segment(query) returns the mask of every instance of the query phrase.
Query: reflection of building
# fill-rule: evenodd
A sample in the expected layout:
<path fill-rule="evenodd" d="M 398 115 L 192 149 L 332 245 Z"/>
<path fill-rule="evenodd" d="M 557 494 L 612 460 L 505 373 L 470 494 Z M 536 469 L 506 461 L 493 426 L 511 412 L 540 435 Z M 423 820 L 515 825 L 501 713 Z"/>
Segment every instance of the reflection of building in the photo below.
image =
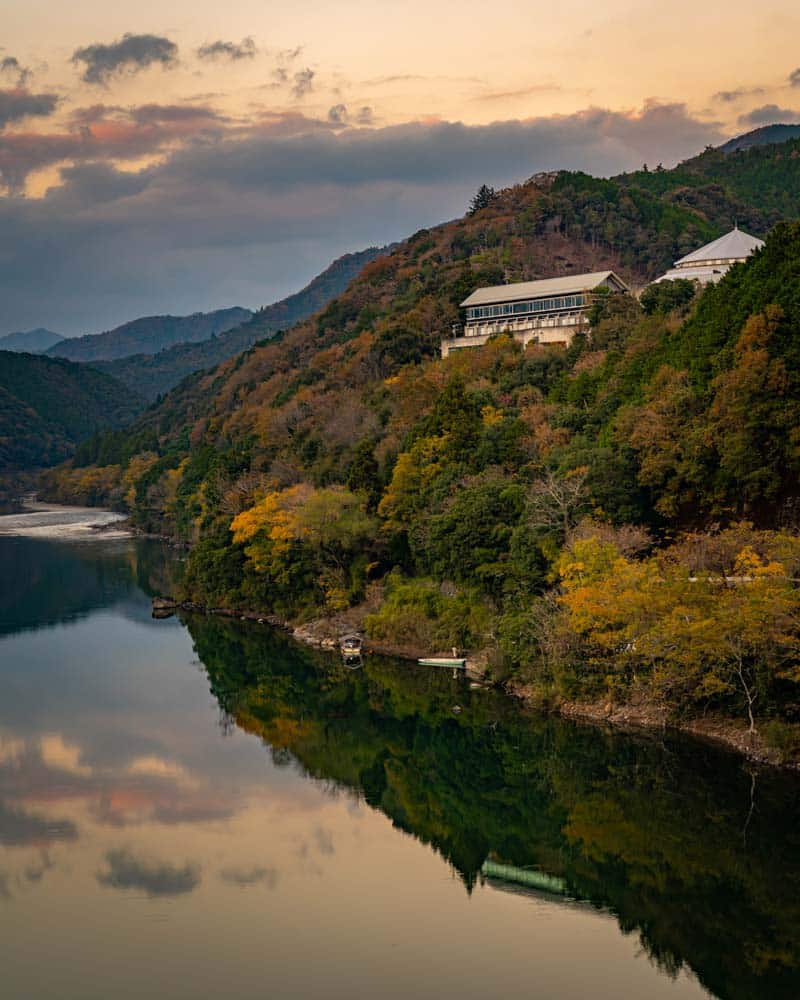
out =
<path fill-rule="evenodd" d="M 482 346 L 494 334 L 507 333 L 524 346 L 534 343 L 569 346 L 576 332 L 589 330 L 586 314 L 595 294 L 601 290 L 618 293 L 629 291 L 628 286 L 611 270 L 535 281 L 481 288 L 472 293 L 460 306 L 467 311 L 464 327 L 455 327 L 451 338 L 442 341 L 442 356 L 446 357 L 453 350 Z"/>
<path fill-rule="evenodd" d="M 733 264 L 743 262 L 756 250 L 765 245 L 763 241 L 736 228 L 723 236 L 676 261 L 673 268 L 657 279 L 655 283 L 667 280 L 689 279 L 697 281 L 701 284 L 717 282 L 724 276 Z"/>

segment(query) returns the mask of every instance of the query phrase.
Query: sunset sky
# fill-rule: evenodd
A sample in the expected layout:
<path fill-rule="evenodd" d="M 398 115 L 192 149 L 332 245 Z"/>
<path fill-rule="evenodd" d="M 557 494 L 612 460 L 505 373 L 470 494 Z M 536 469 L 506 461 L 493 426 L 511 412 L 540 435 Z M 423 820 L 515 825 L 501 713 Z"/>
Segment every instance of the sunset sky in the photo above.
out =
<path fill-rule="evenodd" d="M 687 2 L 500 0 L 496 2 L 362 2 L 230 0 L 78 2 L 0 0 L 0 334 L 42 325 L 66 334 L 96 332 L 140 315 L 266 304 L 296 290 L 339 254 L 403 237 L 420 228 L 460 214 L 478 183 L 503 186 L 544 169 L 567 167 L 604 175 L 658 161 L 668 165 L 761 124 L 800 121 L 800 6 L 793 0 Z"/>

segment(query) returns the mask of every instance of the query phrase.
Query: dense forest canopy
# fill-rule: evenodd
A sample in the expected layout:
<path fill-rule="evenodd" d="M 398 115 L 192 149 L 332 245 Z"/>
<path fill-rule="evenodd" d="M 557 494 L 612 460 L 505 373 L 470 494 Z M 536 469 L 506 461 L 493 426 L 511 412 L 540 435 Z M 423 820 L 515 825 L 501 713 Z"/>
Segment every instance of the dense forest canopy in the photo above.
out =
<path fill-rule="evenodd" d="M 637 690 L 678 712 L 708 707 L 794 719 L 798 630 L 794 616 L 798 489 L 800 225 L 777 220 L 797 214 L 797 142 L 724 154 L 711 150 L 671 171 L 656 169 L 605 181 L 570 172 L 544 176 L 480 199 L 461 220 L 416 233 L 391 253 L 370 263 L 342 295 L 309 320 L 205 374 L 188 378 L 127 432 L 106 434 L 88 443 L 49 483 L 54 497 L 101 496 L 130 510 L 136 526 L 192 542 L 185 594 L 208 604 L 268 609 L 297 619 L 364 603 L 368 632 L 418 648 L 487 647 L 496 672 L 510 671 L 549 697 L 627 697 Z M 438 342 L 460 318 L 458 304 L 478 286 L 611 267 L 639 288 L 679 256 L 729 229 L 734 219 L 768 240 L 765 248 L 700 294 L 684 287 L 644 298 L 609 296 L 594 307 L 591 337 L 578 337 L 568 350 L 520 346 L 504 336 L 441 361 Z M 670 652 L 670 608 L 685 605 L 689 622 L 712 621 L 720 641 L 703 646 L 687 628 L 683 661 Z M 674 601 L 649 600 L 633 633 L 624 610 L 631 588 L 664 593 L 668 582 Z M 727 601 L 713 599 L 713 589 L 736 577 L 759 583 Z M 729 632 L 735 616 L 748 618 L 750 632 Z"/>

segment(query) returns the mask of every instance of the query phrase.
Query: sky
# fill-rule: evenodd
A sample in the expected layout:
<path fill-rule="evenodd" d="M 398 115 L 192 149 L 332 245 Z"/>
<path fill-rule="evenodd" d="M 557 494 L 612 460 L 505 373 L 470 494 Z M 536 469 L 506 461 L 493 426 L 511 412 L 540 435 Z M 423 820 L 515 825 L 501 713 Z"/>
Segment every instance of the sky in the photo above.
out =
<path fill-rule="evenodd" d="M 648 164 L 671 165 L 731 136 L 771 122 L 800 122 L 800 7 L 795 0 L 724 0 L 653 2 L 649 0 L 495 0 L 493 4 L 445 0 L 307 0 L 301 7 L 286 0 L 170 0 L 101 0 L 0 0 L 0 334 L 42 326 L 69 335 L 98 332 L 144 314 L 182 314 L 236 305 L 258 308 L 297 290 L 340 254 L 402 238 L 421 228 L 459 216 L 480 183 L 503 187 L 543 170 L 566 168 L 607 175 Z"/>

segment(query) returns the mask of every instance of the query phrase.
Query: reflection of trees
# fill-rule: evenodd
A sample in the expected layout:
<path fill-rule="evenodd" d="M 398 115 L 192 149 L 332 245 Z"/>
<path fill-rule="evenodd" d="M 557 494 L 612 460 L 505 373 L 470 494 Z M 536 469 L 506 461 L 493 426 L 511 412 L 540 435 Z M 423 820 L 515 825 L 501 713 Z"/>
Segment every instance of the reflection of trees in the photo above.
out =
<path fill-rule="evenodd" d="M 775 774 L 763 774 L 751 814 L 751 776 L 733 759 L 703 745 L 680 740 L 637 740 L 550 719 L 526 719 L 504 700 L 484 691 L 474 692 L 445 674 L 368 658 L 363 671 L 347 671 L 331 658 L 292 644 L 274 633 L 203 618 L 188 623 L 221 708 L 235 717 L 239 726 L 265 739 L 277 759 L 296 758 L 311 776 L 358 790 L 370 805 L 443 854 L 471 889 L 487 855 L 518 866 L 537 866 L 565 880 L 574 894 L 613 911 L 625 932 L 637 932 L 652 959 L 670 973 L 687 964 L 718 997 L 795 997 L 800 989 L 800 947 L 795 938 L 800 919 L 800 837 L 794 819 L 800 799 L 798 782 Z"/>
<path fill-rule="evenodd" d="M 137 584 L 148 595 L 171 592 L 173 575 L 180 566 L 171 552 L 162 544 L 143 539 L 62 544 L 28 538 L 17 537 L 1 539 L 3 572 L 0 576 L 0 634 L 8 634 L 49 624 L 73 620 L 134 595 Z"/>

